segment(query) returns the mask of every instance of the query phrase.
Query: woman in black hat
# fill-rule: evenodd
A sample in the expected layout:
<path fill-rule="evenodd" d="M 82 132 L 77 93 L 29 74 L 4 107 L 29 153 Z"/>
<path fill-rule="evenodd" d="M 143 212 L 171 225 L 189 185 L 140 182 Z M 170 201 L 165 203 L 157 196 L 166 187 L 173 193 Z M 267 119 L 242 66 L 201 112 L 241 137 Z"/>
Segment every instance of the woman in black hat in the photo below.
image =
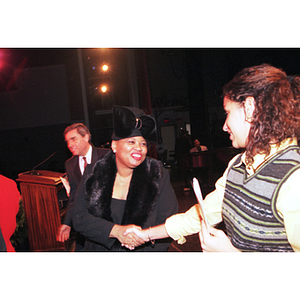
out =
<path fill-rule="evenodd" d="M 164 169 L 160 161 L 147 157 L 147 141 L 156 141 L 156 124 L 154 118 L 149 115 L 145 115 L 143 111 L 137 108 L 129 107 L 113 106 L 113 115 L 114 131 L 112 136 L 111 151 L 93 165 L 88 165 L 75 197 L 74 205 L 73 222 L 75 230 L 87 238 L 85 246 L 85 251 L 125 251 L 129 250 L 144 251 L 166 251 L 170 245 L 171 239 L 161 240 L 157 242 L 151 241 L 147 243 L 133 234 L 124 235 L 125 230 L 133 225 L 139 228 L 148 228 L 165 222 L 167 218 L 177 212 L 178 206 L 176 196 L 170 183 L 168 171 Z"/>

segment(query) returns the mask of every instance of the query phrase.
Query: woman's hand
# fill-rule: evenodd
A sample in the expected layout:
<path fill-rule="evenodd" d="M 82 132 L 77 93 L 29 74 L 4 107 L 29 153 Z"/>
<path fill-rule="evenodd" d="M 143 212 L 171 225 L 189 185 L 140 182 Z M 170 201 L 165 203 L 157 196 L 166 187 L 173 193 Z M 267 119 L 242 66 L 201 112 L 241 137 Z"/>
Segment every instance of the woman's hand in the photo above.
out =
<path fill-rule="evenodd" d="M 149 229 L 144 229 L 146 230 L 138 229 L 137 227 L 133 227 L 128 229 L 124 232 L 124 235 L 126 235 L 130 233 L 134 233 L 137 237 L 141 238 L 144 242 L 148 242 L 149 240 Z"/>
<path fill-rule="evenodd" d="M 117 238 L 120 242 L 122 246 L 124 246 L 129 249 L 132 250 L 136 247 L 141 245 L 144 244 L 144 240 L 140 238 L 136 235 L 134 233 L 130 233 L 125 235 L 124 234 L 127 229 L 132 228 L 141 229 L 141 227 L 132 224 L 130 225 L 114 225 L 112 229 L 109 237 L 112 238 Z"/>
<path fill-rule="evenodd" d="M 207 230 L 206 224 L 202 220 L 201 229 L 199 233 L 199 237 L 201 245 L 203 252 L 239 252 L 239 250 L 233 246 L 226 234 L 221 230 L 216 229 L 210 226 L 209 225 Z"/>

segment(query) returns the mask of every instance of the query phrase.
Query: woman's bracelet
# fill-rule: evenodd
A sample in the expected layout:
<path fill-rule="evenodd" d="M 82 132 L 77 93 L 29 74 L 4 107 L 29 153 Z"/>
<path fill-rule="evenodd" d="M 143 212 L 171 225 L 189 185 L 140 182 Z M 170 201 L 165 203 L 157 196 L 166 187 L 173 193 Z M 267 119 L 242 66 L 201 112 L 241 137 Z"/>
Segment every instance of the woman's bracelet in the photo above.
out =
<path fill-rule="evenodd" d="M 155 241 L 156 240 L 152 240 L 150 236 L 151 228 L 152 227 L 149 227 L 148 236 L 148 238 L 152 245 L 154 245 Z"/>

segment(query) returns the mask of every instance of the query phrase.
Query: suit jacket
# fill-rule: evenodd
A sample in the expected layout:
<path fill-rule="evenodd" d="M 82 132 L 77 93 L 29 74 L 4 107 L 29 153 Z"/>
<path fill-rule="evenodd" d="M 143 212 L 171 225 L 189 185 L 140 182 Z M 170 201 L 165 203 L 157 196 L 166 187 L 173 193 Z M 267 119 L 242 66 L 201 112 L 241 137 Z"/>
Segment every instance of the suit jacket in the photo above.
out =
<path fill-rule="evenodd" d="M 64 219 L 63 224 L 65 224 L 69 226 L 72 226 L 72 215 L 71 217 L 73 207 L 73 203 L 75 194 L 81 180 L 82 176 L 79 166 L 79 157 L 77 156 L 73 156 L 65 162 L 65 168 L 70 186 L 70 192 L 68 206 L 65 218 Z M 92 164 L 96 162 L 99 158 L 103 157 L 109 150 L 110 149 L 102 148 L 97 148 L 93 146 L 92 147 L 92 158 L 91 162 Z"/>

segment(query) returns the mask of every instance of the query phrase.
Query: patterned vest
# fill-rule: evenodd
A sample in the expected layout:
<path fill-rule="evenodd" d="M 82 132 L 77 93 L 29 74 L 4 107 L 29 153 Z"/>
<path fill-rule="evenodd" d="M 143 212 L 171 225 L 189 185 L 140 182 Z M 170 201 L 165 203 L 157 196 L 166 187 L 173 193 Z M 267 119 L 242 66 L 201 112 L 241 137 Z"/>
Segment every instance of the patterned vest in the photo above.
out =
<path fill-rule="evenodd" d="M 247 177 L 245 166 L 241 161 L 241 154 L 237 159 L 229 171 L 228 174 L 222 209 L 223 217 L 228 235 L 233 245 L 242 251 L 273 251 L 279 252 L 294 251 L 288 241 L 282 217 L 277 213 L 276 206 L 277 199 L 281 186 L 294 171 L 300 168 L 300 148 L 297 146 L 290 146 L 277 154 L 261 167 L 251 176 Z"/>

